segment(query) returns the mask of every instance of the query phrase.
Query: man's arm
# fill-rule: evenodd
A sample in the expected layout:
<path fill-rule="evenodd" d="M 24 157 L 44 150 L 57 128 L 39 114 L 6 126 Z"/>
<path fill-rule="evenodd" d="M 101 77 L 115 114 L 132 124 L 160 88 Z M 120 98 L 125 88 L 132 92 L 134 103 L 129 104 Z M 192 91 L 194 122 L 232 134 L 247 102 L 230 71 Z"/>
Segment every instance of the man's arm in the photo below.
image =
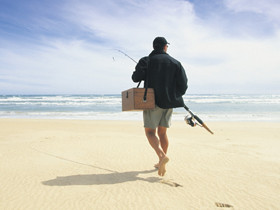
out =
<path fill-rule="evenodd" d="M 139 82 L 143 80 L 145 80 L 147 67 L 148 63 L 148 57 L 144 57 L 140 59 L 135 68 L 135 70 L 132 75 L 132 80 L 135 82 Z"/>
<path fill-rule="evenodd" d="M 188 87 L 188 80 L 184 69 L 182 65 L 180 63 L 179 67 L 180 65 L 179 71 L 178 69 L 176 77 L 177 79 L 177 88 L 181 95 L 184 95 Z"/>

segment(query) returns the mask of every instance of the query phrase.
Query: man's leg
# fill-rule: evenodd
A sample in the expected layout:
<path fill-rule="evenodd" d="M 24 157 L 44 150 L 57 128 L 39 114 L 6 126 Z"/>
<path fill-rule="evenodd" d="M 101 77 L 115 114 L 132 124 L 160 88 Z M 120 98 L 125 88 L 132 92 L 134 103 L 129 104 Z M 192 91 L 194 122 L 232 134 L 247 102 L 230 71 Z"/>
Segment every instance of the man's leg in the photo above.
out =
<path fill-rule="evenodd" d="M 146 136 L 150 144 L 157 154 L 159 158 L 159 160 L 160 160 L 165 157 L 165 153 L 164 152 L 160 147 L 160 142 L 158 138 L 156 136 L 156 129 L 146 128 L 145 129 Z"/>
<path fill-rule="evenodd" d="M 158 133 L 159 138 L 161 147 L 164 153 L 167 154 L 168 147 L 169 143 L 167 135 L 167 128 L 165 127 L 159 126 L 158 129 L 157 133 Z"/>
<path fill-rule="evenodd" d="M 158 174 L 163 177 L 166 171 L 165 167 L 166 163 L 170 160 L 169 159 L 165 154 L 164 152 L 160 147 L 160 142 L 158 138 L 157 138 L 155 134 L 156 134 L 156 129 L 146 128 L 145 127 L 145 132 L 147 137 L 150 144 L 157 154 L 159 158 Z"/>

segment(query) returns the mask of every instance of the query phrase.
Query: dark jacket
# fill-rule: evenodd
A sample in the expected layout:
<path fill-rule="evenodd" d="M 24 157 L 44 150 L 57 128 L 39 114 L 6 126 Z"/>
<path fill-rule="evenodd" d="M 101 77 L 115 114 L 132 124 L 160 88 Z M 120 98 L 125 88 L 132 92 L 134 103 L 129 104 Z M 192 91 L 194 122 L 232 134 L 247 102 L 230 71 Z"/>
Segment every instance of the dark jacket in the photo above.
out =
<path fill-rule="evenodd" d="M 137 82 L 144 80 L 145 82 L 145 87 L 148 86 L 148 88 L 153 88 L 155 92 L 155 99 L 156 105 L 160 107 L 165 109 L 169 108 L 184 107 L 184 102 L 182 97 L 185 93 L 187 89 L 187 84 L 188 80 L 183 67 L 180 62 L 173 58 L 163 51 L 159 51 L 153 50 L 149 56 L 141 58 L 136 66 L 132 76 L 132 81 Z M 148 78 L 146 81 L 146 74 Z"/>

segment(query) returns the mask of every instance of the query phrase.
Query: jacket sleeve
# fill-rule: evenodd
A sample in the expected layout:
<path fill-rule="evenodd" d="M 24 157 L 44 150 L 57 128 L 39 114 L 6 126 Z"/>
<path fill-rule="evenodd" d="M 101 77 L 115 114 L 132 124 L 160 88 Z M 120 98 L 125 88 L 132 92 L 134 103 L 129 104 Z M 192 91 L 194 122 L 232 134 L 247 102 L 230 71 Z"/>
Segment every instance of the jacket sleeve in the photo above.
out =
<path fill-rule="evenodd" d="M 181 64 L 180 62 L 179 65 L 179 71 L 178 69 L 176 77 L 177 79 L 177 89 L 179 93 L 183 96 L 185 93 L 188 87 L 188 80 L 184 69 L 182 65 Z"/>
<path fill-rule="evenodd" d="M 144 57 L 140 59 L 135 68 L 135 70 L 132 75 L 132 80 L 135 82 L 139 82 L 143 80 L 145 80 L 147 67 L 148 63 L 148 57 Z"/>

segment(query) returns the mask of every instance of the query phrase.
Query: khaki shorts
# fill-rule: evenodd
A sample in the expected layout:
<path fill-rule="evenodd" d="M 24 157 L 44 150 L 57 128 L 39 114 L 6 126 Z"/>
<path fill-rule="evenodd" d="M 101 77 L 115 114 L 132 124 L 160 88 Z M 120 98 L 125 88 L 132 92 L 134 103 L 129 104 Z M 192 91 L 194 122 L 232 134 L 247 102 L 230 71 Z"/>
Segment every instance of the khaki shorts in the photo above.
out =
<path fill-rule="evenodd" d="M 143 113 L 144 127 L 147 128 L 155 129 L 159 126 L 165 127 L 169 128 L 171 124 L 171 118 L 173 110 L 172 108 L 170 109 L 163 109 L 159 107 L 156 106 L 156 108 L 151 110 L 144 110 Z"/>

